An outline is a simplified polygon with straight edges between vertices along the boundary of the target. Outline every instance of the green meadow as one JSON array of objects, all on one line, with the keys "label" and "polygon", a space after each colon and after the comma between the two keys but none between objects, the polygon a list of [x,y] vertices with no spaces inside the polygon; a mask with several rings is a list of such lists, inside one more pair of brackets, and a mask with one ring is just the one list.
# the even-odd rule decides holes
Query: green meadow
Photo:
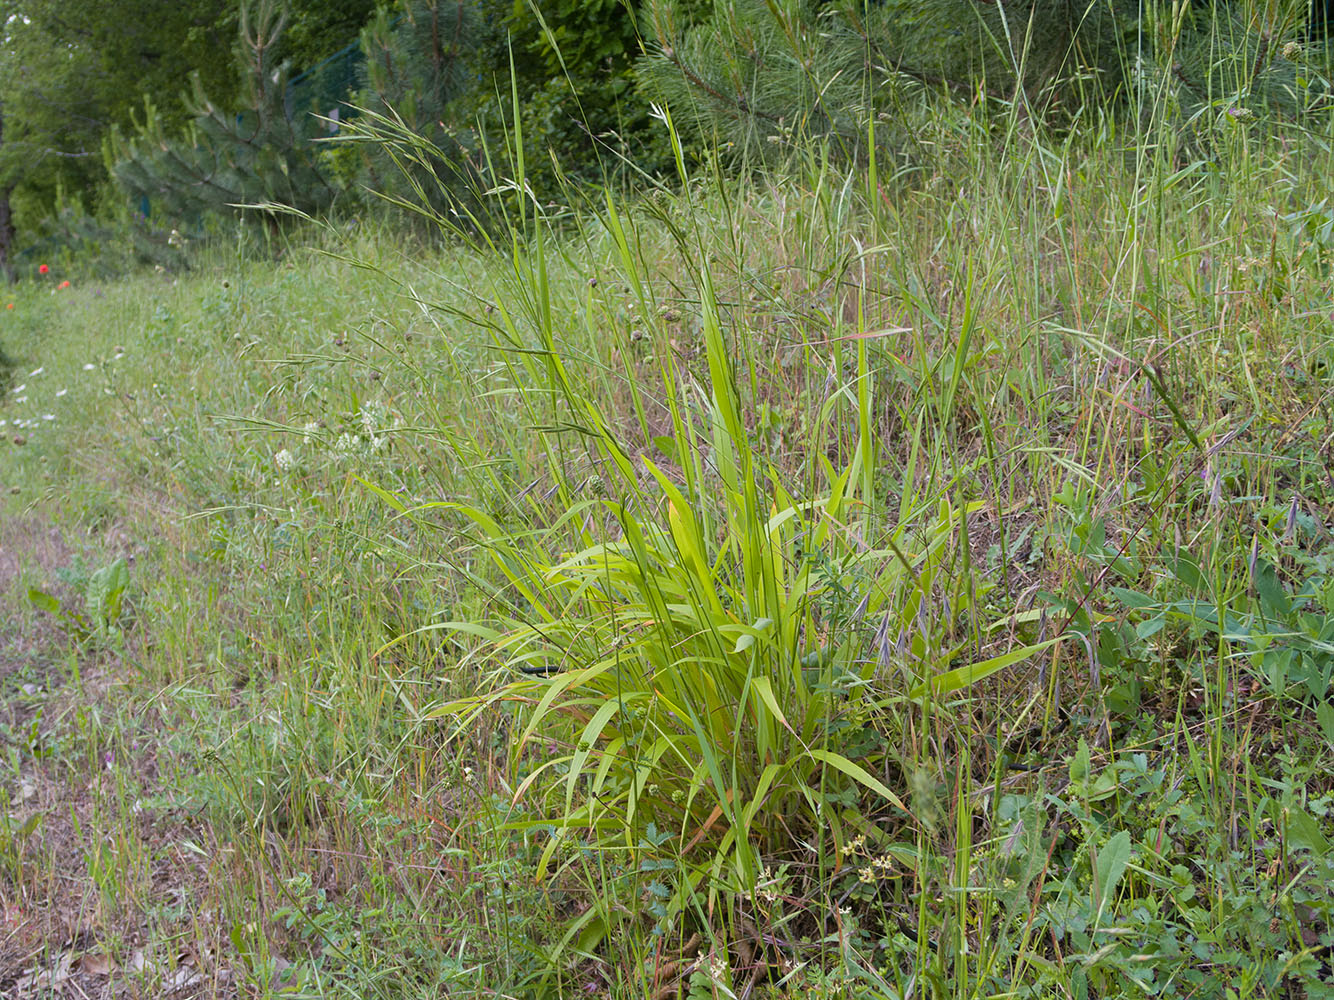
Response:
[{"label": "green meadow", "polygon": [[1095,118],[1055,135],[994,107],[924,103],[904,162],[846,164],[815,142],[744,178],[683,156],[673,185],[546,204],[511,200],[507,225],[463,238],[366,218],[293,228],[268,248],[236,241],[180,249],[180,267],[107,281],[52,270],[5,293],[0,458],[0,903],[0,988],[6,996],[403,997],[1320,997],[1334,994],[1334,544],[1334,307],[1331,296],[1333,130],[1266,129],[1224,114],[1201,145]]}]

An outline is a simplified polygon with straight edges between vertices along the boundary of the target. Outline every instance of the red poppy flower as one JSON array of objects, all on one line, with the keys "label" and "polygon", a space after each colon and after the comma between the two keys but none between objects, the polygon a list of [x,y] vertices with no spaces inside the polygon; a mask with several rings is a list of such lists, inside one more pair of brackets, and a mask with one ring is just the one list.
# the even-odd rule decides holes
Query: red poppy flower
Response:
[{"label": "red poppy flower", "polygon": [[6,308],[10,310],[14,309],[14,303],[11,302],[6,305]]},{"label": "red poppy flower", "polygon": [[64,289],[70,287],[71,283],[66,279],[59,284],[58,289]]},{"label": "red poppy flower", "polygon": [[38,269],[40,274],[47,274],[49,270],[49,266],[45,264],[41,264]]}]

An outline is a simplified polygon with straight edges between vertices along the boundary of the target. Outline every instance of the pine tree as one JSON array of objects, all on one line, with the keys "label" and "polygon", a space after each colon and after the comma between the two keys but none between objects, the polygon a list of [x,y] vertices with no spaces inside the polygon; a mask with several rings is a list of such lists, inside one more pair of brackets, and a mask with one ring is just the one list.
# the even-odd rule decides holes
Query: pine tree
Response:
[{"label": "pine tree", "polygon": [[[692,24],[671,0],[658,0],[649,10],[650,55],[639,66],[640,82],[650,98],[661,101],[720,138],[755,153],[789,133],[833,137],[850,150],[861,144],[869,114],[898,106],[907,96],[925,86],[1049,105],[1061,99],[1052,82],[1079,75],[1103,88],[1115,88],[1117,16],[1110,3],[1081,0],[883,0],[879,3],[817,3],[812,0],[717,0],[710,18]],[[895,121],[890,115],[884,134],[893,134]]]},{"label": "pine tree", "polygon": [[1329,104],[1328,39],[1308,32],[1308,26],[1322,12],[1304,0],[1291,0],[1261,7],[1243,2],[1195,6],[1180,12],[1175,22],[1163,10],[1150,10],[1139,23],[1150,56],[1131,70],[1129,83],[1138,108],[1157,108],[1175,123],[1183,140],[1199,152],[1212,147],[1219,132],[1258,117],[1292,119]]},{"label": "pine tree", "polygon": [[[313,139],[322,129],[317,120],[306,114],[295,115],[286,107],[287,65],[274,62],[285,20],[270,0],[243,5],[237,54],[243,68],[243,89],[236,108],[223,108],[210,99],[196,74],[189,103],[193,117],[182,138],[169,137],[151,101],[146,101],[145,115],[131,138],[114,129],[105,150],[112,175],[131,198],[149,198],[155,214],[177,222],[196,223],[210,213],[234,214],[240,206],[277,205],[312,214],[326,210],[339,191],[321,167]],[[277,227],[282,211],[259,209],[260,217]]]},{"label": "pine tree", "polygon": [[668,104],[675,116],[717,140],[753,154],[780,147],[789,132],[831,138],[850,153],[860,148],[870,115],[880,116],[877,139],[892,145],[903,138],[904,122],[895,113],[915,90],[933,88],[1010,103],[1022,115],[1057,123],[1093,103],[1137,112],[1145,108],[1198,139],[1221,113],[1297,112],[1329,90],[1313,73],[1313,59],[1299,72],[1300,38],[1306,33],[1307,0],[1174,3],[1145,0],[877,0],[715,0],[711,16],[695,20],[682,13],[681,0],[654,0],[645,19],[649,53],[638,65],[639,82],[648,99]]},{"label": "pine tree", "polygon": [[830,136],[849,146],[857,145],[874,80],[852,22],[833,16],[805,0],[772,6],[762,0],[719,0],[710,18],[695,24],[672,3],[651,4],[646,21],[656,42],[653,53],[639,64],[640,84],[652,100],[668,105],[679,120],[691,124],[722,144],[764,155],[767,140],[780,140],[793,134]]},{"label": "pine tree", "polygon": [[359,117],[347,133],[361,144],[366,186],[380,195],[436,215],[473,203],[480,173],[474,136],[466,129],[451,127],[450,104],[463,94],[476,73],[471,57],[483,26],[475,3],[470,0],[408,0],[399,14],[383,8],[362,32],[361,46],[365,59],[361,71],[361,86],[351,101]]}]

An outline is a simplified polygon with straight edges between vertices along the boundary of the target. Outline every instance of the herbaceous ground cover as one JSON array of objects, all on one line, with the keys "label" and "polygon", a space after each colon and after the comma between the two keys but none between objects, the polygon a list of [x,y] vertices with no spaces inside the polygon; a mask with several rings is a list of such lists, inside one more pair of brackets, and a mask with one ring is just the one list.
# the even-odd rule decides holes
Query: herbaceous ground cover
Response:
[{"label": "herbaceous ground cover", "polygon": [[945,109],[924,120],[918,156],[901,176],[832,167],[817,148],[744,183],[700,170],[676,190],[530,214],[490,247],[430,244],[369,224],[302,231],[278,256],[202,255],[186,270],[63,287],[59,267],[10,291],[0,318],[6,364],[0,452],[4,823],[0,828],[1,986],[12,995],[304,995],[1323,996],[1329,979],[1333,631],[1329,153],[1321,136],[1260,137],[1228,124],[1208,155],[1151,147],[1108,130],[1035,140],[1020,123]]}]

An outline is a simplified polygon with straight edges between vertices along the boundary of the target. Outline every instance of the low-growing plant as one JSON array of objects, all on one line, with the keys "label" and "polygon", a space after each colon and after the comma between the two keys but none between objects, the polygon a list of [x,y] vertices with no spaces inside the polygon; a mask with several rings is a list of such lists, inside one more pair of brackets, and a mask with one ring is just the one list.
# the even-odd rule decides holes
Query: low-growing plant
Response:
[{"label": "low-growing plant", "polygon": [[1248,664],[1270,693],[1277,697],[1323,700],[1334,677],[1334,580],[1322,575],[1309,576],[1293,589],[1286,587],[1275,566],[1258,553],[1258,538],[1248,563],[1249,593],[1215,595],[1199,563],[1186,552],[1173,553],[1163,561],[1177,584],[1193,596],[1171,601],[1157,601],[1142,593],[1126,588],[1112,588],[1124,604],[1145,614],[1135,631],[1142,638],[1154,637],[1172,621],[1182,622],[1198,633],[1211,634]]},{"label": "low-growing plant", "polygon": [[119,558],[89,575],[82,588],[83,608],[72,607],[51,594],[36,588],[29,588],[28,600],[40,610],[55,615],[72,635],[81,640],[91,638],[114,640],[120,636],[117,627],[124,609],[124,597],[129,584],[129,572],[125,559]]},{"label": "low-growing plant", "polygon": [[[22,886],[25,868],[25,859],[28,843],[42,823],[43,813],[35,811],[22,820],[6,812],[0,812],[0,870],[13,887]],[[10,805],[6,794],[5,809]]]}]

